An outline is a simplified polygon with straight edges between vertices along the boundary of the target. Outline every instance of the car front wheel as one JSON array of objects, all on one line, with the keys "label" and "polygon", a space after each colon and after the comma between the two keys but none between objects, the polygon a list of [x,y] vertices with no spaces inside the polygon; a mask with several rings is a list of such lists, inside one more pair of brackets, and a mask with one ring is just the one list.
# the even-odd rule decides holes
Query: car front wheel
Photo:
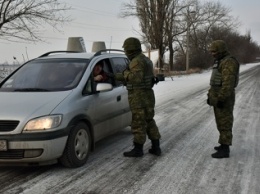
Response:
[{"label": "car front wheel", "polygon": [[79,167],[85,164],[89,155],[90,151],[91,142],[91,138],[88,126],[84,123],[80,122],[71,130],[69,135],[65,149],[60,159],[61,164],[67,167],[74,168]]}]

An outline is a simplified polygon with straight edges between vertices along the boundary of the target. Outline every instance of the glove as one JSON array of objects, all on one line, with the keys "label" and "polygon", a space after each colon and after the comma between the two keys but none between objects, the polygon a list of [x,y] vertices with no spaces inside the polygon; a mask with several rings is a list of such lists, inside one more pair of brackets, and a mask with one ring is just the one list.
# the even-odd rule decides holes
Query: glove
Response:
[{"label": "glove", "polygon": [[125,76],[125,74],[129,74],[130,70],[127,68],[123,70],[122,74]]},{"label": "glove", "polygon": [[119,81],[124,81],[125,80],[123,74],[121,73],[116,73],[115,75],[114,73],[114,78]]},{"label": "glove", "polygon": [[217,104],[217,108],[223,108],[224,106],[224,102],[222,101],[218,101]]},{"label": "glove", "polygon": [[216,106],[217,104],[218,99],[217,98],[215,95],[212,95],[212,92],[208,92],[207,97],[208,97],[206,102],[208,102],[206,103],[210,106]]},{"label": "glove", "polygon": [[211,105],[208,97],[207,100],[208,101],[206,101],[208,105]]},{"label": "glove", "polygon": [[152,86],[153,88],[154,84],[157,84],[159,81],[158,77],[154,77],[150,79],[152,79]]}]

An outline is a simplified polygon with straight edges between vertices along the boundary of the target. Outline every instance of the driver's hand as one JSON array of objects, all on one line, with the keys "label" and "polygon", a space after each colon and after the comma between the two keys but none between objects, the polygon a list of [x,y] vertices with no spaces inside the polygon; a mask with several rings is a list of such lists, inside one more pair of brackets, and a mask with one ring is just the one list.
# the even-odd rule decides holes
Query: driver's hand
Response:
[{"label": "driver's hand", "polygon": [[100,81],[104,78],[103,77],[102,75],[98,75],[94,77],[94,80],[96,81]]}]

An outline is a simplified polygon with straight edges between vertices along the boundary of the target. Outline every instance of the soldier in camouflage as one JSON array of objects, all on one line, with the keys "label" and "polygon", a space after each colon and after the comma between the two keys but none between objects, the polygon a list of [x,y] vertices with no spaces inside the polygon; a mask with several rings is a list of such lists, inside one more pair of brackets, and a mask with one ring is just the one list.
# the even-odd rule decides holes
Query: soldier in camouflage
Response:
[{"label": "soldier in camouflage", "polygon": [[129,67],[122,72],[115,75],[115,79],[122,81],[126,83],[126,87],[128,91],[128,99],[130,107],[132,113],[132,117],[131,130],[134,137],[133,139],[134,147],[131,151],[124,152],[124,157],[139,157],[143,156],[143,146],[146,140],[146,134],[151,141],[152,145],[151,149],[149,149],[149,153],[157,156],[161,155],[161,151],[159,143],[160,135],[158,128],[154,119],[155,98],[153,88],[152,90],[154,77],[153,70],[153,65],[150,59],[145,56],[142,52],[141,45],[140,41],[136,38],[130,37],[125,40],[123,46],[126,55],[130,61]]},{"label": "soldier in camouflage", "polygon": [[239,64],[237,60],[233,57],[229,53],[225,42],[221,40],[216,40],[211,43],[209,50],[215,59],[214,63],[211,77],[210,82],[210,88],[208,92],[208,96],[207,103],[214,108],[214,111],[217,128],[219,132],[219,138],[218,142],[220,145],[213,148],[218,151],[210,156],[214,158],[228,158],[229,156],[230,150],[229,146],[232,145],[232,136],[233,119],[233,112],[235,101],[235,89],[238,84],[239,76]]}]

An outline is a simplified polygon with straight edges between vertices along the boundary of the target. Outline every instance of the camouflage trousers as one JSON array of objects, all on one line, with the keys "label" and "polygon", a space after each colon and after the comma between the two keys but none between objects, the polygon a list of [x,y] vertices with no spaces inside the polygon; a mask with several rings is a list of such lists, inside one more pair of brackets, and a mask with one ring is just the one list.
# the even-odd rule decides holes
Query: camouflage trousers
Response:
[{"label": "camouflage trousers", "polygon": [[154,114],[154,108],[148,108],[138,108],[132,109],[132,122],[131,127],[132,133],[134,137],[133,142],[140,144],[144,144],[146,140],[146,134],[150,140],[155,140],[160,139],[161,136],[159,132],[158,128],[154,119],[153,120]]},{"label": "camouflage trousers", "polygon": [[232,145],[232,140],[233,136],[232,131],[234,118],[233,116],[233,112],[235,101],[235,95],[234,93],[224,102],[224,106],[223,108],[219,108],[215,106],[214,107],[214,111],[217,128],[219,132],[219,138],[218,142],[219,144]]}]

